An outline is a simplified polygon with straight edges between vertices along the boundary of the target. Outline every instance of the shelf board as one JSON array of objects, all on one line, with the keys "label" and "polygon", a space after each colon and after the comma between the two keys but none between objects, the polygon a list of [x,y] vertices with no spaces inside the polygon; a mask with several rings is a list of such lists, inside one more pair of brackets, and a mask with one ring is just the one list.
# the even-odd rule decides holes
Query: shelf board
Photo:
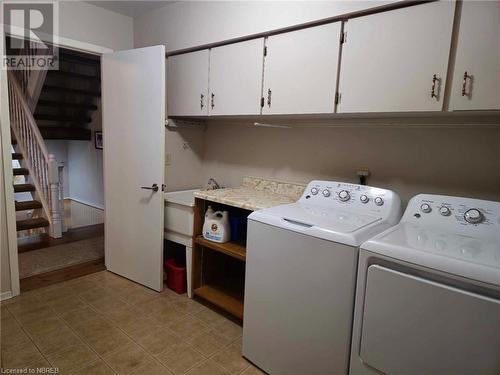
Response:
[{"label": "shelf board", "polygon": [[233,242],[219,243],[207,240],[203,236],[199,236],[195,237],[195,243],[197,244],[225,254],[240,260],[245,261],[246,259],[246,248],[243,244]]},{"label": "shelf board", "polygon": [[214,305],[228,312],[243,321],[243,301],[233,296],[214,286],[208,285],[203,286],[195,289],[194,294],[210,302]]}]

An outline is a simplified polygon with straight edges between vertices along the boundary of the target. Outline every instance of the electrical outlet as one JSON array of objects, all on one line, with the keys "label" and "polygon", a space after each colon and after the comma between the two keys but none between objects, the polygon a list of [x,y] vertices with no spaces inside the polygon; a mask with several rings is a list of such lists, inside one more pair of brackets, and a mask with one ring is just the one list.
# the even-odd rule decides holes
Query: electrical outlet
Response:
[{"label": "electrical outlet", "polygon": [[165,165],[168,166],[172,164],[172,154],[170,153],[166,153],[165,158]]}]

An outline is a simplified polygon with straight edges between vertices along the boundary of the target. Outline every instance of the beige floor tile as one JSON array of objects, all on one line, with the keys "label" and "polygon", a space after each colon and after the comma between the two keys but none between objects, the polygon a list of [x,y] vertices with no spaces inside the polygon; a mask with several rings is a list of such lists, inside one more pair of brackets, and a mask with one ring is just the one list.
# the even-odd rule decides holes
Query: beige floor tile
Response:
[{"label": "beige floor tile", "polygon": [[149,316],[157,321],[159,324],[167,326],[173,322],[183,319],[186,315],[176,309],[173,305],[169,305],[158,310],[152,312]]},{"label": "beige floor tile", "polygon": [[96,354],[86,345],[80,342],[79,344],[64,348],[54,353],[47,355],[46,357],[52,366],[59,368],[60,372],[65,373],[77,368],[81,367],[87,363],[94,361],[98,358]]},{"label": "beige floor tile", "polygon": [[14,321],[11,322],[7,323],[2,323],[1,336],[0,346],[2,350],[9,350],[10,348],[29,343],[31,341],[22,328]]},{"label": "beige floor tile", "polygon": [[66,326],[61,326],[52,331],[47,332],[42,334],[34,335],[33,340],[41,352],[45,355],[53,353],[59,351],[63,348],[80,344],[81,340]]},{"label": "beige floor tile", "polygon": [[206,359],[202,354],[193,349],[190,345],[186,343],[182,343],[159,355],[157,357],[167,368],[175,374],[182,374],[191,368],[200,363]]},{"label": "beige floor tile", "polygon": [[1,356],[2,368],[14,369],[24,368],[36,363],[43,359],[42,355],[34,344],[31,341],[14,347],[12,347],[7,350],[2,349]]},{"label": "beige floor tile", "polygon": [[51,301],[50,305],[58,314],[62,314],[76,310],[84,308],[88,305],[75,295],[68,295],[66,296],[62,296],[58,298]]},{"label": "beige floor tile", "polygon": [[86,294],[92,291],[96,290],[101,289],[102,285],[92,280],[90,280],[78,278],[79,279],[72,280],[68,282],[75,294],[79,295]]},{"label": "beige floor tile", "polygon": [[100,355],[103,356],[107,354],[125,347],[129,344],[132,343],[131,339],[119,330],[114,328],[112,331],[108,332],[104,335],[96,336],[92,336],[85,339],[88,345]]},{"label": "beige floor tile", "polygon": [[115,373],[106,363],[101,360],[96,361],[75,370],[71,372],[71,375],[114,375]]},{"label": "beige floor tile", "polygon": [[123,331],[133,339],[137,341],[139,339],[150,334],[158,331],[162,329],[162,326],[155,320],[151,318],[144,316],[139,316],[136,320],[124,326],[120,327]]},{"label": "beige floor tile", "polygon": [[100,317],[98,313],[88,306],[84,306],[79,308],[78,309],[63,313],[59,316],[69,325],[72,326],[79,325],[88,320],[93,319]]},{"label": "beige floor tile", "polygon": [[36,295],[34,295],[27,298],[21,299],[13,303],[6,305],[10,313],[17,317],[17,316],[28,313],[35,310],[48,306],[48,304],[42,301],[40,301]]},{"label": "beige floor tile", "polygon": [[107,355],[103,357],[106,363],[112,368],[119,374],[129,374],[150,359],[151,359],[150,355],[144,351],[138,344],[132,343],[117,351]]},{"label": "beige floor tile", "polygon": [[108,297],[103,297],[93,301],[88,304],[100,313],[104,313],[108,311],[120,308],[126,308],[129,304],[117,296],[106,296]]},{"label": "beige floor tile", "polygon": [[196,350],[200,352],[204,355],[208,357],[222,349],[224,345],[213,335],[212,335],[210,331],[203,331],[187,340]]},{"label": "beige floor tile", "polygon": [[49,303],[54,300],[58,299],[64,296],[68,296],[75,295],[75,293],[72,287],[66,283],[58,283],[45,288],[39,289],[38,294],[39,300],[43,302]]},{"label": "beige floor tile", "polygon": [[188,298],[187,295],[188,294],[178,294],[172,290],[169,289],[165,286],[164,290],[160,293],[160,295],[168,300],[173,301],[183,300]]},{"label": "beige floor tile", "polygon": [[206,323],[212,326],[219,324],[220,324],[226,320],[226,318],[214,311],[210,309],[205,307],[198,312],[194,314],[194,316]]},{"label": "beige floor tile", "polygon": [[155,312],[160,311],[163,309],[170,309],[174,306],[172,306],[172,302],[164,298],[158,296],[153,299],[148,301],[141,304],[136,305],[136,307],[140,309],[141,311],[147,315],[149,315]]},{"label": "beige floor tile", "polygon": [[95,288],[88,290],[84,292],[79,295],[82,300],[88,303],[91,303],[100,299],[105,298],[110,298],[114,296],[114,294],[110,291],[104,288],[99,287],[95,287]]},{"label": "beige floor tile", "polygon": [[48,304],[44,306],[40,306],[33,310],[27,311],[17,315],[16,318],[22,325],[27,325],[34,322],[38,321],[41,319],[47,319],[52,317],[56,317],[57,314],[55,312]]},{"label": "beige floor tile", "polygon": [[208,326],[200,320],[192,316],[187,315],[181,319],[172,322],[167,325],[172,331],[184,339],[187,340],[203,331],[208,329]]},{"label": "beige floor tile", "polygon": [[240,374],[243,375],[266,375],[266,373],[265,373],[256,367],[253,366],[253,365],[249,365],[251,366],[249,367]]},{"label": "beige floor tile", "polygon": [[242,336],[242,327],[239,325],[227,319],[222,322],[216,325],[215,325],[213,329],[218,332],[223,336],[233,341]]},{"label": "beige floor tile", "polygon": [[143,337],[138,338],[137,341],[145,350],[154,355],[157,355],[161,353],[171,349],[176,345],[180,344],[183,340],[178,336],[168,329],[164,328],[154,332],[147,335]]},{"label": "beige floor tile", "polygon": [[230,348],[219,352],[211,358],[229,372],[238,374],[249,367],[250,363],[243,358],[240,352]]},{"label": "beige floor tile", "polygon": [[65,324],[63,320],[56,316],[54,316],[47,318],[41,318],[40,320],[31,322],[26,324],[22,324],[23,328],[32,336],[42,335],[43,334],[65,326]]},{"label": "beige floor tile", "polygon": [[153,359],[149,359],[151,360],[148,360],[144,363],[140,365],[137,369],[132,372],[131,374],[136,375],[172,375],[172,374],[167,368],[160,364],[157,360]]},{"label": "beige floor tile", "polygon": [[136,320],[142,314],[140,310],[132,306],[126,306],[114,308],[103,313],[103,316],[115,325],[119,327],[123,327],[128,325]]},{"label": "beige floor tile", "polygon": [[84,321],[79,324],[76,324],[72,327],[77,334],[85,339],[88,339],[92,337],[99,337],[110,333],[114,328],[109,322],[104,319],[100,317],[95,317],[88,320]]},{"label": "beige floor tile", "polygon": [[154,292],[150,290],[138,289],[137,289],[128,294],[127,297],[127,301],[132,304],[141,304],[154,299],[158,297],[158,293]]},{"label": "beige floor tile", "polygon": [[201,363],[196,366],[187,372],[187,375],[231,375],[229,372],[220,366],[212,360],[208,360],[206,361]]},{"label": "beige floor tile", "polygon": [[47,368],[53,369],[53,368],[47,360],[41,357],[39,359],[33,362],[29,365],[22,367],[28,371],[24,373],[29,373],[36,374],[38,370],[40,375],[42,369],[49,369]]},{"label": "beige floor tile", "polygon": [[204,307],[204,306],[197,302],[191,299],[185,299],[183,300],[178,300],[174,302],[174,305],[176,309],[182,312],[189,314],[194,314],[201,311]]}]

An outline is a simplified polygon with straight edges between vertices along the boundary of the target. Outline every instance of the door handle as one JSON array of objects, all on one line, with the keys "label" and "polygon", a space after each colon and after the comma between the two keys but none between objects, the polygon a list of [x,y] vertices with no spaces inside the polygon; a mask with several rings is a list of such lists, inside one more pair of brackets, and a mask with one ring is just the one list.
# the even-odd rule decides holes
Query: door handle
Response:
[{"label": "door handle", "polygon": [[154,191],[152,192],[157,192],[159,189],[158,185],[155,182],[151,187],[143,186],[142,185],[141,189],[150,190]]}]

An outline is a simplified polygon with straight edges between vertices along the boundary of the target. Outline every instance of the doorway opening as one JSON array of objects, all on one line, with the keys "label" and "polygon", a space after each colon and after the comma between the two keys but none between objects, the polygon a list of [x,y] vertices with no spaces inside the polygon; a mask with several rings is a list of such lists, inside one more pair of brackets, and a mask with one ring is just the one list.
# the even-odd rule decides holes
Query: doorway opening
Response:
[{"label": "doorway opening", "polygon": [[[100,56],[64,48],[52,47],[59,57],[59,70],[32,71],[26,70],[9,71],[9,105],[11,113],[11,129],[16,218],[18,238],[18,257],[21,292],[91,273],[104,269],[104,203],[101,98],[101,67]],[[24,54],[36,53],[39,44],[26,40]],[[7,36],[7,53],[11,44]]]}]

